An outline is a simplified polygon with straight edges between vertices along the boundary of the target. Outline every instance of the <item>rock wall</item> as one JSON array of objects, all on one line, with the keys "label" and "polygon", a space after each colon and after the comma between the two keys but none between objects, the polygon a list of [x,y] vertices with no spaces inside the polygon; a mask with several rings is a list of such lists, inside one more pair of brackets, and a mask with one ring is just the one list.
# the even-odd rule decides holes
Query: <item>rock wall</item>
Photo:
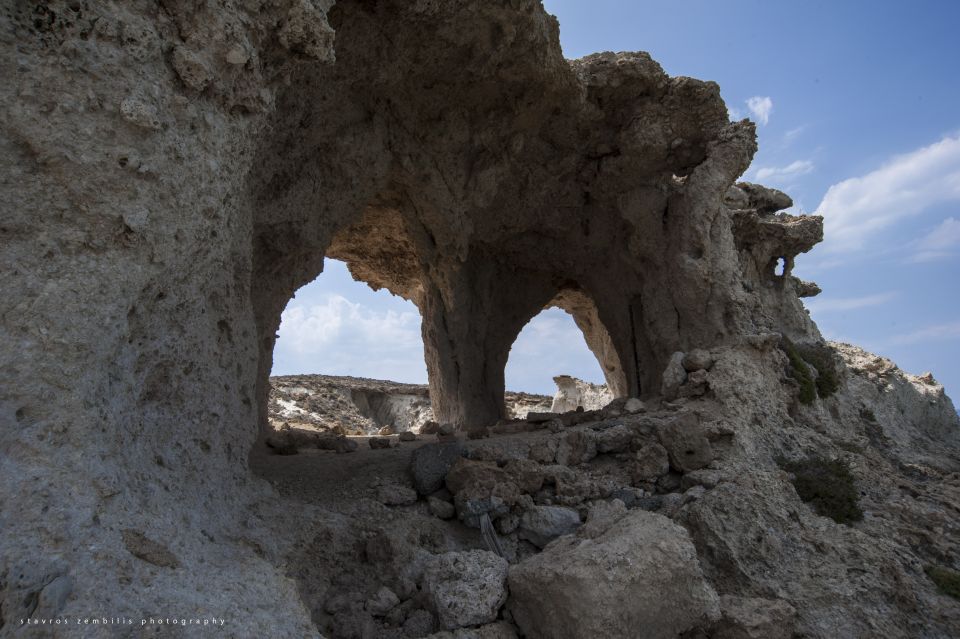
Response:
[{"label": "rock wall", "polygon": [[[503,372],[510,346],[526,322],[551,303],[572,309],[617,396],[653,397],[674,353],[739,344],[776,331],[799,344],[821,342],[797,297],[816,288],[789,275],[793,259],[821,239],[821,218],[778,214],[790,201],[781,193],[736,181],[757,148],[751,122],[730,122],[716,84],[669,76],[645,53],[603,53],[568,62],[560,52],[557,22],[532,0],[493,3],[293,0],[181,0],[7,2],[0,12],[0,38],[8,54],[0,57],[0,267],[0,371],[0,471],[4,485],[0,524],[0,587],[4,619],[15,614],[219,614],[242,620],[249,636],[314,636],[315,632],[280,559],[298,527],[269,525],[286,517],[268,487],[248,473],[247,453],[266,432],[271,355],[282,310],[296,289],[319,275],[325,255],[345,260],[356,277],[411,299],[421,310],[431,398],[438,418],[468,427],[488,426],[504,416]],[[779,257],[788,265],[782,277],[773,269]]]}]

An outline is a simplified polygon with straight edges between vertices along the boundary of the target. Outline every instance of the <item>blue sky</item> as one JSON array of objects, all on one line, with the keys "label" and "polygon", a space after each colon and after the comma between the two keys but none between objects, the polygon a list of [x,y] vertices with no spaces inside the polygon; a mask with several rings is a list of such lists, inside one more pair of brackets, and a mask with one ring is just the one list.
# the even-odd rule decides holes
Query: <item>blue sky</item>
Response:
[{"label": "blue sky", "polygon": [[[797,212],[824,214],[827,241],[797,260],[795,275],[818,282],[825,292],[806,303],[826,338],[852,342],[890,358],[910,373],[932,371],[952,395],[960,395],[960,85],[959,3],[951,0],[795,2],[763,0],[689,0],[679,1],[547,0],[544,6],[560,19],[563,54],[572,59],[597,51],[641,50],[650,52],[668,73],[717,81],[733,115],[757,121],[760,150],[744,178],[786,190],[795,199]],[[416,308],[384,292],[375,293],[352,281],[339,264],[298,293],[285,315],[276,352],[274,374],[317,371],[425,381]],[[552,393],[552,375],[564,372],[600,382],[600,371],[571,320],[561,310],[542,312],[520,335],[507,368],[507,387]],[[558,342],[570,345],[561,362],[556,360]]]}]

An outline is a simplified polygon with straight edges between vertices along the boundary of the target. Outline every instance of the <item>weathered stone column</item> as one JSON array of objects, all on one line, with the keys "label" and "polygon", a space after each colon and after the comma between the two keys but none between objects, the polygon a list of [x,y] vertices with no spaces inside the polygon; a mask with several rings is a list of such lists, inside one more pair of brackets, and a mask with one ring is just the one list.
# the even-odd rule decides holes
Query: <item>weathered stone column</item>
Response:
[{"label": "weathered stone column", "polygon": [[488,427],[504,415],[504,371],[512,344],[523,326],[546,305],[553,293],[548,279],[541,274],[509,272],[491,260],[473,259],[444,269],[442,277],[425,284],[423,298],[420,303],[425,357],[428,371],[431,399],[438,420],[452,422],[462,428]]}]

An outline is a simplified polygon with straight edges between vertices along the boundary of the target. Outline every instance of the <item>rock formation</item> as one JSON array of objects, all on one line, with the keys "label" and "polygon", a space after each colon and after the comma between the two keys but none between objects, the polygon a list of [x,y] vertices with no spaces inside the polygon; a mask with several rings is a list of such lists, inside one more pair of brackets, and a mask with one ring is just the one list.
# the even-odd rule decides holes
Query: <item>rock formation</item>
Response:
[{"label": "rock formation", "polygon": [[[554,436],[529,447],[524,461],[546,465],[558,506],[623,497],[639,508],[652,493],[666,522],[615,525],[609,530],[687,530],[672,545],[700,593],[682,619],[663,620],[663,629],[735,634],[789,617],[801,636],[950,636],[960,633],[960,614],[947,582],[960,566],[957,511],[958,429],[956,412],[932,377],[913,377],[854,347],[825,344],[799,301],[819,289],[791,275],[794,259],[822,239],[822,219],[779,213],[791,204],[784,193],[737,181],[757,149],[752,123],[730,121],[717,84],[668,75],[645,53],[600,53],[569,62],[561,56],[557,23],[536,1],[251,0],[53,1],[8,3],[0,12],[0,111],[0,259],[4,305],[0,321],[0,475],[0,633],[18,633],[24,619],[95,616],[139,619],[161,614],[230,620],[230,636],[316,636],[319,623],[335,636],[368,636],[380,627],[420,637],[457,617],[421,606],[425,557],[460,551],[446,521],[396,539],[379,527],[388,508],[419,508],[423,503],[385,505],[362,495],[355,511],[327,509],[293,490],[283,468],[273,467],[272,486],[251,474],[249,456],[264,454],[273,348],[282,310],[296,289],[319,275],[325,255],[346,261],[356,278],[414,301],[421,313],[431,401],[438,420],[479,432],[505,418],[503,372],[511,344],[525,324],[545,307],[560,306],[574,315],[617,398],[640,398],[652,413],[650,423],[616,424],[603,415],[497,424],[501,434],[546,426]],[[452,499],[458,509],[509,532],[532,499],[499,465]],[[801,483],[820,474],[849,489],[839,497],[859,519],[825,517],[831,507]],[[612,461],[617,479],[590,479],[588,464]],[[337,597],[340,582],[373,585],[353,599]],[[314,469],[340,493],[352,494],[344,477]],[[502,620],[485,625],[487,636],[509,636],[514,627]],[[597,442],[587,420],[603,420],[612,434]],[[362,453],[401,456],[402,447]],[[613,550],[625,542],[598,536]],[[289,469],[311,460],[292,456]]]},{"label": "rock formation", "polygon": [[550,412],[561,413],[581,408],[585,410],[596,410],[604,407],[613,399],[607,386],[594,384],[566,375],[553,377],[558,389],[554,397],[550,408]]}]

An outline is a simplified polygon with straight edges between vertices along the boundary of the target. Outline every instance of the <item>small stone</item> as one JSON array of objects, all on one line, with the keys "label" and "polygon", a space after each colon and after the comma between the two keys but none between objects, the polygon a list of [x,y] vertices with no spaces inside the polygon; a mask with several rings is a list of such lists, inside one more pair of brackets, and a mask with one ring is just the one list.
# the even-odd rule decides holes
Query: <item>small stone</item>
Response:
[{"label": "small stone", "polygon": [[382,437],[386,437],[397,433],[392,425],[387,425],[379,428],[378,434]]},{"label": "small stone", "polygon": [[675,352],[670,358],[662,376],[661,383],[661,395],[668,400],[676,398],[680,387],[686,380],[686,372],[683,367],[682,362],[685,354],[681,352]]},{"label": "small stone", "polygon": [[683,493],[683,503],[685,504],[698,499],[702,497],[706,492],[706,488],[698,485],[691,488]]},{"label": "small stone", "polygon": [[532,423],[538,423],[547,422],[560,416],[556,413],[552,412],[527,412],[526,421]]},{"label": "small stone", "polygon": [[383,585],[374,595],[367,600],[366,605],[366,610],[375,617],[382,617],[393,608],[401,603],[398,597],[392,590]]},{"label": "small stone", "polygon": [[120,107],[120,113],[127,121],[139,127],[154,130],[159,130],[162,126],[155,107],[135,98],[129,97],[122,100]]},{"label": "small stone", "polygon": [[611,493],[611,498],[621,500],[628,509],[636,507],[639,500],[645,497],[645,491],[641,489],[633,487],[623,487],[615,490]]},{"label": "small stone", "polygon": [[391,439],[384,437],[375,437],[368,440],[369,445],[371,449],[389,449],[391,446]]},{"label": "small stone", "polygon": [[713,459],[713,451],[704,431],[695,415],[688,413],[682,415],[660,426],[658,432],[660,442],[668,452],[671,466],[682,473],[707,467]]},{"label": "small stone", "polygon": [[636,452],[636,458],[631,468],[631,473],[634,483],[638,483],[644,481],[651,481],[665,474],[669,471],[669,458],[667,450],[662,446],[655,442],[651,442]]},{"label": "small stone", "polygon": [[600,500],[592,503],[588,511],[586,521],[578,531],[579,536],[590,539],[597,537],[602,534],[613,524],[628,513],[626,505],[618,499],[608,501]]},{"label": "small stone", "polygon": [[213,73],[203,58],[196,53],[183,46],[177,46],[174,50],[172,60],[172,66],[183,83],[188,87],[196,91],[202,91],[213,80]]},{"label": "small stone", "polygon": [[496,527],[499,532],[504,535],[508,535],[514,532],[518,529],[520,522],[520,517],[515,514],[508,514],[497,519],[496,523]]},{"label": "small stone", "polygon": [[684,474],[681,481],[681,489],[686,490],[696,486],[702,486],[707,489],[711,489],[717,486],[723,480],[723,475],[720,471],[705,469],[701,469]]},{"label": "small stone", "polygon": [[699,370],[707,370],[711,368],[715,360],[708,351],[701,349],[693,349],[684,356],[682,362],[683,367],[687,372],[691,372]]},{"label": "small stone", "polygon": [[673,492],[680,489],[682,480],[680,473],[674,472],[670,472],[658,478],[657,485],[662,490],[668,492]]},{"label": "small stone", "polygon": [[417,609],[410,613],[403,625],[403,629],[405,636],[412,638],[421,638],[426,636],[432,634],[436,626],[434,616],[428,611],[421,609]]},{"label": "small stone", "polygon": [[232,65],[241,65],[246,64],[250,57],[248,52],[240,44],[235,44],[230,48],[225,57],[227,62]]},{"label": "small stone", "polygon": [[456,431],[455,425],[451,423],[444,423],[439,426],[437,433],[439,435],[455,435]]},{"label": "small stone", "polygon": [[378,490],[378,500],[385,505],[392,506],[408,505],[416,502],[418,497],[416,491],[409,487],[392,484],[385,486],[381,486]]},{"label": "small stone", "polygon": [[436,434],[441,426],[435,421],[426,421],[421,427],[419,432],[423,435]]},{"label": "small stone", "polygon": [[456,513],[455,507],[452,503],[433,497],[428,497],[428,503],[429,509],[432,515],[444,520],[450,519],[454,517]]},{"label": "small stone", "polygon": [[122,533],[122,539],[125,546],[132,555],[148,563],[161,567],[178,568],[180,563],[176,556],[163,544],[149,538],[141,532],[133,529],[124,529]]},{"label": "small stone", "polygon": [[344,437],[340,437],[333,443],[333,449],[337,454],[352,453],[358,451],[358,443],[354,440]]},{"label": "small stone", "polygon": [[405,431],[400,433],[398,439],[402,442],[409,442],[417,440],[417,436],[411,431]]},{"label": "small stone", "polygon": [[670,493],[661,496],[661,502],[658,512],[667,517],[673,517],[683,504],[683,495],[676,493]]},{"label": "small stone", "polygon": [[579,514],[574,510],[560,506],[535,506],[522,513],[518,530],[518,534],[521,539],[527,540],[541,548],[557,537],[575,532],[581,524]]}]

